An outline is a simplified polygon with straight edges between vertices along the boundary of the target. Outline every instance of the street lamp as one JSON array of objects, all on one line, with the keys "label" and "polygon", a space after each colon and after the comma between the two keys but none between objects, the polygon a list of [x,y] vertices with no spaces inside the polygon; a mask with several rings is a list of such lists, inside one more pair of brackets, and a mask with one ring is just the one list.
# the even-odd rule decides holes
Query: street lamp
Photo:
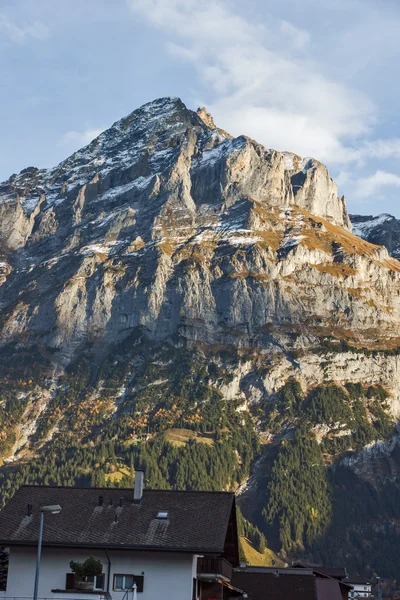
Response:
[{"label": "street lamp", "polygon": [[59,514],[61,511],[61,506],[57,505],[49,505],[40,507],[40,523],[38,544],[36,569],[33,600],[37,600],[38,596],[38,589],[40,568],[40,564],[42,543],[43,536],[44,514],[46,513],[55,514]]}]

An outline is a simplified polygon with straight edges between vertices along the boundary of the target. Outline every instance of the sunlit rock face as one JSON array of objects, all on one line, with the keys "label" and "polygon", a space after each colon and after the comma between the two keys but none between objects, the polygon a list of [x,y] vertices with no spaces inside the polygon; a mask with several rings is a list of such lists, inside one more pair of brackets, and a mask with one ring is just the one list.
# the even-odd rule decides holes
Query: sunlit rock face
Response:
[{"label": "sunlit rock face", "polygon": [[397,336],[400,312],[399,295],[399,264],[388,256],[387,250],[366,243],[351,235],[347,208],[325,166],[315,160],[269,149],[244,136],[234,138],[216,127],[205,108],[193,113],[177,98],[163,98],[147,104],[122,119],[88,145],[49,171],[29,168],[0,185],[1,239],[0,297],[3,315],[2,340],[18,339],[19,335],[59,349],[66,360],[87,340],[115,341],[142,325],[152,339],[164,339],[178,333],[186,339],[214,343],[268,346],[271,342],[270,328],[281,336],[280,325],[297,330],[305,344],[322,329],[344,329],[362,340],[377,335],[386,339]]}]

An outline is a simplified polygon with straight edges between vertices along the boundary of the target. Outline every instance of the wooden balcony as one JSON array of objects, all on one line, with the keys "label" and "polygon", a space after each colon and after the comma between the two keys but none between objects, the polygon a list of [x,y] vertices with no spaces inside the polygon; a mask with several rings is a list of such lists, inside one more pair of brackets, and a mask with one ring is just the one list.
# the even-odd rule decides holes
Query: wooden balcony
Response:
[{"label": "wooden balcony", "polygon": [[226,559],[219,557],[220,558],[208,557],[198,558],[197,569],[197,575],[198,579],[213,581],[220,579],[230,581],[232,577],[232,566]]}]

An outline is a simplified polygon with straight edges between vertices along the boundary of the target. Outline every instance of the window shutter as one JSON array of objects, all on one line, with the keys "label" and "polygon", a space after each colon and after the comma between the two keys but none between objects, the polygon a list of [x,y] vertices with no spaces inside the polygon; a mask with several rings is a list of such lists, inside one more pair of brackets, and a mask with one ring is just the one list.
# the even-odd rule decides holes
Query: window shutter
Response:
[{"label": "window shutter", "polygon": [[75,574],[73,573],[67,573],[66,576],[66,590],[70,590],[75,589]]},{"label": "window shutter", "polygon": [[143,592],[144,586],[144,576],[139,576],[135,575],[134,578],[134,580],[137,586],[137,592]]},{"label": "window shutter", "polygon": [[197,579],[195,578],[193,578],[192,587],[192,600],[196,600],[197,598]]}]

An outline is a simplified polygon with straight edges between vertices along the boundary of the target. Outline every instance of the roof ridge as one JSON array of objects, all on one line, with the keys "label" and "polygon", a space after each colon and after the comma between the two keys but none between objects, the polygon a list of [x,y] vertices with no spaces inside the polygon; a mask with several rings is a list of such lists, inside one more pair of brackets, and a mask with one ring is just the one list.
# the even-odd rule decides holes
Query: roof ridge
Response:
[{"label": "roof ridge", "polygon": [[[124,488],[119,488],[83,486],[75,486],[53,485],[44,485],[22,484],[19,489],[23,488],[58,489],[81,490],[89,490],[96,491],[94,490],[109,491],[127,491],[134,492],[134,487]],[[235,492],[212,490],[168,490],[148,488],[144,488],[143,492],[172,493],[202,494],[221,494],[234,496]]]}]

